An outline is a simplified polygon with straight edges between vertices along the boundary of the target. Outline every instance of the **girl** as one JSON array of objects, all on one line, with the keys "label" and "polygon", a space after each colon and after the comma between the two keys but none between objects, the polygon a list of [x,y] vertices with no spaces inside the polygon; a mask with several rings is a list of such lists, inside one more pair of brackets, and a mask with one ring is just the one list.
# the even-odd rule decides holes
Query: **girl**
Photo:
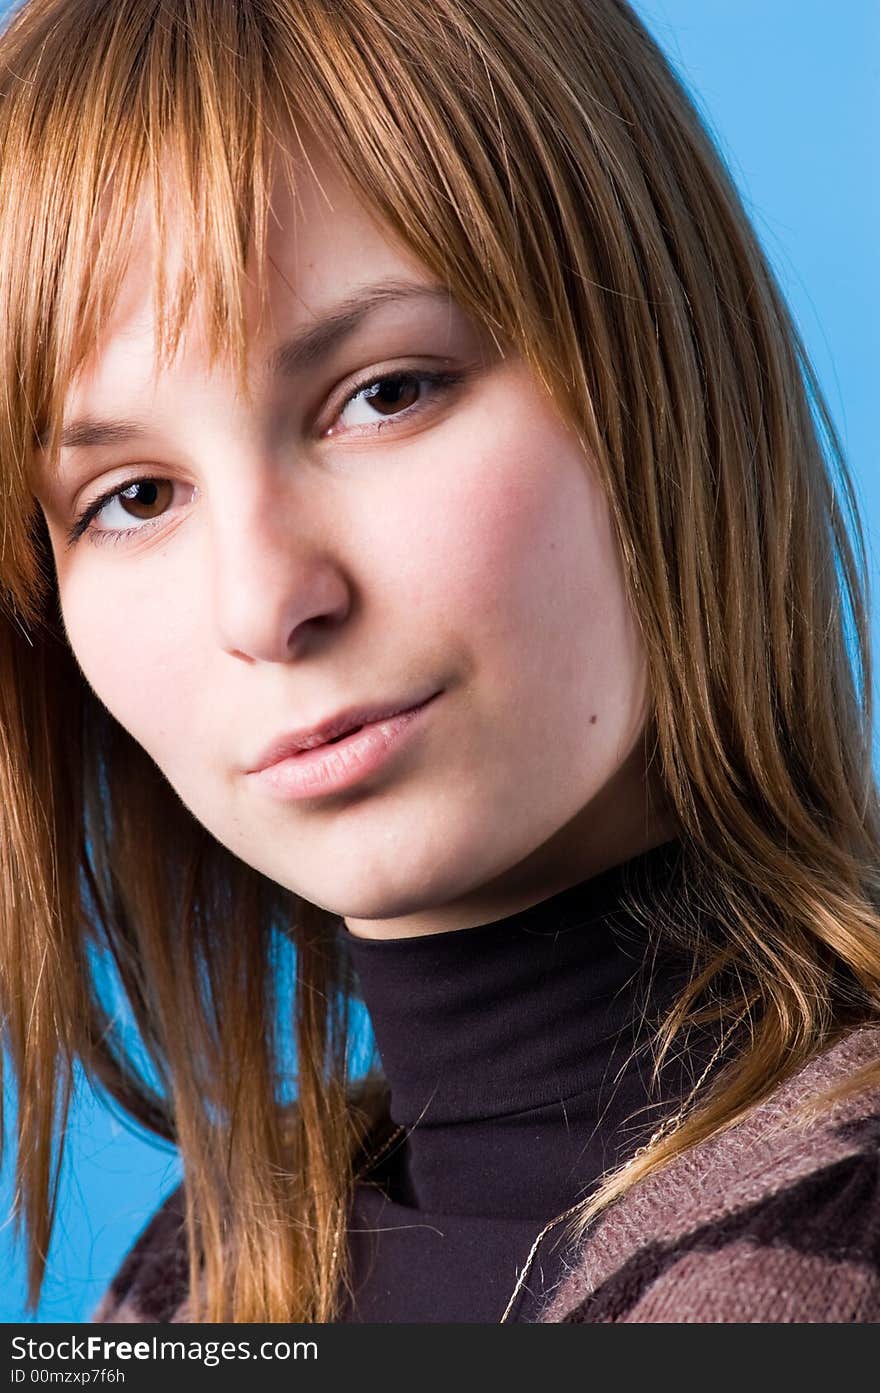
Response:
[{"label": "girl", "polygon": [[[870,765],[870,678],[863,537],[835,433],[797,334],[726,174],[680,86],[625,0],[557,0],[551,26],[534,0],[27,0],[0,40],[0,250],[3,516],[0,717],[2,1002],[21,1106],[16,1205],[30,1232],[30,1300],[38,1297],[75,1059],[140,1123],[179,1146],[186,1178],[141,1236],[95,1314],[101,1320],[359,1321],[876,1320],[880,1315],[875,1141],[880,1093],[879,803]],[[123,983],[144,1047],[133,1056],[102,991],[99,963],[109,958]],[[366,1075],[353,1068],[353,1008],[365,1003],[378,1050]],[[283,951],[296,955],[292,1020],[284,1014]],[[291,1037],[296,1049],[293,1098],[283,1076]]]}]

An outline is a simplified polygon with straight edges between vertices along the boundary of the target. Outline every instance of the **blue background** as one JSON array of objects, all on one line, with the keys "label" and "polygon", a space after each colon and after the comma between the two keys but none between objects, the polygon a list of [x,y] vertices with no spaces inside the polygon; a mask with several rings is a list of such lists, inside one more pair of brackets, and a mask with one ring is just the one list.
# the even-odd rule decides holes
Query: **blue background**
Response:
[{"label": "blue background", "polygon": [[[880,9],[874,0],[849,0],[842,6],[823,0],[638,0],[637,8],[689,86],[725,158],[790,303],[819,376],[855,476],[870,547],[872,583],[876,594],[880,524],[880,479],[876,459],[880,267],[876,139],[880,114]],[[69,1131],[56,1226],[38,1320],[85,1321],[138,1230],[180,1176],[176,1154],[142,1137],[86,1085],[80,1088]],[[13,1250],[8,1222],[0,1230],[0,1321],[24,1321],[24,1252]],[[12,1179],[8,1156],[0,1177],[0,1202],[4,1219],[12,1202]],[[875,651],[880,630],[875,618],[873,628]],[[0,18],[10,8],[0,0]]]}]

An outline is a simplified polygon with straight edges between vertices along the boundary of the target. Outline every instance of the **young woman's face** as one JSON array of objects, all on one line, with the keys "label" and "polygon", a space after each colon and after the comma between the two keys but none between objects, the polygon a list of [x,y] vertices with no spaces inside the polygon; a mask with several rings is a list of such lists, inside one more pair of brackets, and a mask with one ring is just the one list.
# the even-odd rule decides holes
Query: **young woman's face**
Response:
[{"label": "young woman's face", "polygon": [[[107,708],[153,758],[195,817],[238,857],[307,899],[342,915],[354,933],[394,936],[463,926],[506,915],[663,839],[671,826],[647,815],[642,733],[647,707],[644,653],[625,600],[621,565],[606,505],[590,463],[520,359],[503,355],[437,284],[358,204],[345,184],[312,152],[312,171],[297,165],[297,199],[279,181],[269,242],[271,317],[250,339],[255,390],[248,406],[226,362],[209,370],[201,320],[195,318],[175,363],[155,376],[150,227],[142,204],[136,225],[142,232],[111,324],[68,395],[64,425],[73,428],[56,477],[44,471],[37,491],[51,534],[66,632],[86,679]],[[364,705],[377,715],[425,703],[407,719],[371,724],[323,754],[299,754],[263,773],[253,772],[276,741]]]}]

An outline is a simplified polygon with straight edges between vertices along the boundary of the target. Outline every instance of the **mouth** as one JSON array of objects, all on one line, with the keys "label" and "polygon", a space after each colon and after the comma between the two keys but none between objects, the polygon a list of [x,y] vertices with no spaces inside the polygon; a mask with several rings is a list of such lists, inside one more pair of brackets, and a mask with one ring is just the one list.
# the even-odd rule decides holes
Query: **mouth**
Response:
[{"label": "mouth", "polygon": [[[350,735],[356,734],[365,727],[361,724],[326,741],[320,745],[313,748],[323,748],[327,746],[336,744],[343,740]],[[300,755],[306,751],[299,751]]]},{"label": "mouth", "polygon": [[416,739],[430,709],[442,692],[436,692],[423,701],[369,721],[357,723],[305,748],[291,748],[291,742],[275,748],[274,758],[250,774],[263,788],[275,795],[288,799],[309,799],[345,791],[383,768],[392,756]]},{"label": "mouth", "polygon": [[245,772],[258,773],[282,761],[316,749],[338,745],[364,729],[422,706],[440,692],[436,690],[426,696],[415,701],[354,706],[340,712],[316,725],[286,734],[271,743]]}]

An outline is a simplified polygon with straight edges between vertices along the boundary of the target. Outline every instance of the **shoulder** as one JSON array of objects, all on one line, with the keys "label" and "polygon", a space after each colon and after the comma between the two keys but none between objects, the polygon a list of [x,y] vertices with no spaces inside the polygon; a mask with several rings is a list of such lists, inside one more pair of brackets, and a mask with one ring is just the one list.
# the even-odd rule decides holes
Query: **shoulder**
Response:
[{"label": "shoulder", "polygon": [[[189,1258],[185,1213],[185,1184],[180,1184],[159,1207],[136,1239],[91,1316],[92,1323],[187,1323],[192,1318],[189,1297]],[[351,1084],[348,1094],[349,1103],[357,1115],[363,1136],[361,1147],[365,1155],[393,1128],[388,1112],[388,1089],[383,1077],[369,1074]],[[288,1109],[285,1125],[289,1127],[295,1115],[295,1104]]]},{"label": "shoulder", "polygon": [[153,1215],[132,1246],[91,1317],[93,1323],[175,1322],[186,1319],[185,1310],[189,1281],[189,1262],[185,1227],[184,1192],[182,1184],[171,1193]]},{"label": "shoulder", "polygon": [[565,1322],[880,1322],[880,1088],[875,1083],[815,1113],[802,1112],[807,1101],[880,1059],[880,1029],[868,1028],[852,1033],[802,1069],[736,1126],[683,1154],[622,1197],[593,1228],[577,1252],[542,1319]]}]

